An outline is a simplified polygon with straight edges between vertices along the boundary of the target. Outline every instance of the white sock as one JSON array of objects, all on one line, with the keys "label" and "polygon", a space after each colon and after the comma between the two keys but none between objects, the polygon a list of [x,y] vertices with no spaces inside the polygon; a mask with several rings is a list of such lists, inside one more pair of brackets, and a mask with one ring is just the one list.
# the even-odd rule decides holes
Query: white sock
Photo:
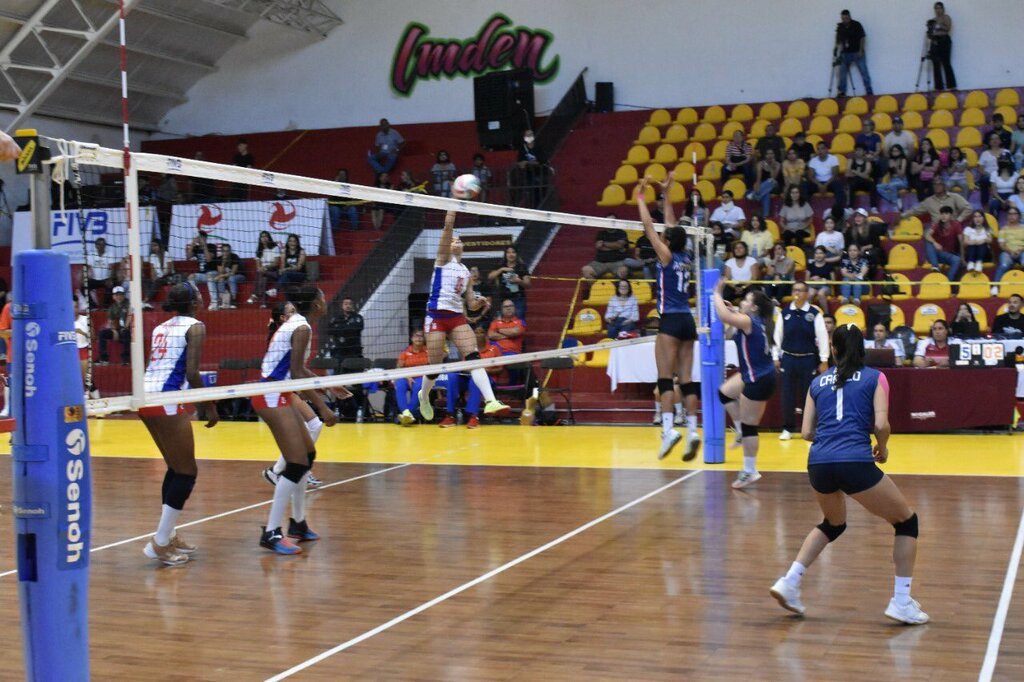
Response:
[{"label": "white sock", "polygon": [[894,582],[894,598],[898,604],[903,605],[908,604],[911,600],[910,592],[911,590],[912,577],[904,577],[896,576]]},{"label": "white sock", "polygon": [[743,459],[744,461],[743,470],[747,472],[752,473],[756,472],[756,456],[744,456]]},{"label": "white sock", "polygon": [[306,422],[306,427],[314,443],[316,443],[324,425],[318,416],[315,416]]},{"label": "white sock", "polygon": [[417,396],[417,400],[419,400],[419,395],[422,395],[428,397],[430,392],[434,386],[437,378],[432,378],[424,376],[422,380],[421,388]]},{"label": "white sock", "polygon": [[674,423],[674,417],[672,413],[667,412],[663,412],[661,416],[662,423],[663,435],[670,433],[672,431]]},{"label": "white sock", "polygon": [[795,560],[791,566],[785,577],[786,582],[795,587],[799,587],[803,576],[807,568]]},{"label": "white sock", "polygon": [[677,402],[674,404],[675,414],[680,415],[684,414],[683,405],[681,402]]},{"label": "white sock", "polygon": [[266,528],[269,531],[282,527],[282,523],[284,515],[297,484],[291,481],[282,475],[278,478]]},{"label": "white sock", "polygon": [[691,435],[695,434],[697,429],[697,419],[696,415],[687,415],[686,420],[688,430]]},{"label": "white sock", "polygon": [[278,459],[272,467],[272,471],[276,474],[280,475],[284,470],[286,466],[286,462],[284,456],[280,455]]},{"label": "white sock", "polygon": [[486,403],[494,402],[495,398],[490,382],[490,380],[486,372],[483,368],[476,368],[471,370],[471,377],[474,383],[480,391]]},{"label": "white sock", "polygon": [[181,511],[163,503],[160,521],[154,537],[157,544],[164,546],[169,544],[173,535],[176,524]]},{"label": "white sock", "polygon": [[291,497],[291,515],[295,521],[300,522],[305,519],[306,497],[305,493],[310,472],[306,472],[298,484],[296,484]]},{"label": "white sock", "polygon": [[655,400],[655,414],[659,417],[660,417],[662,410],[661,403],[660,399],[656,399],[658,400]]}]

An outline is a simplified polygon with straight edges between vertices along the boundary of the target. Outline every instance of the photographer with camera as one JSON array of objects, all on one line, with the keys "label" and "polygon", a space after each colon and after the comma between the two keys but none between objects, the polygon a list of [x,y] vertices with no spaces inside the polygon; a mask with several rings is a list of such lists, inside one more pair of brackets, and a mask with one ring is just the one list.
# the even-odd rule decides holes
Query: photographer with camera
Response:
[{"label": "photographer with camera", "polygon": [[873,95],[872,85],[865,58],[865,48],[866,34],[860,22],[851,19],[850,10],[844,9],[841,13],[841,19],[836,28],[836,60],[834,65],[838,65],[840,69],[837,97],[846,97],[847,80],[851,64],[855,64],[861,76],[867,96]]},{"label": "photographer with camera", "polygon": [[936,2],[934,6],[935,18],[927,21],[927,35],[931,43],[930,57],[932,62],[935,88],[940,91],[946,89],[953,90],[957,88],[956,79],[951,64],[951,41],[952,21],[950,16],[945,13],[943,2]]}]

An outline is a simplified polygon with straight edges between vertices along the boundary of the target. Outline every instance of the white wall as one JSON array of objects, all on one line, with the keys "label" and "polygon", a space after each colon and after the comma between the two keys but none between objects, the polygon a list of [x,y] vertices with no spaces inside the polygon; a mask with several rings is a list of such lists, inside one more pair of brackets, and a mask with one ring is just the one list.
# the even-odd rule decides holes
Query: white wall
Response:
[{"label": "white wall", "polygon": [[[559,76],[536,89],[537,111],[550,110],[582,68],[587,68],[588,93],[595,81],[613,81],[618,104],[642,107],[699,105],[826,96],[834,28],[842,8],[849,7],[868,32],[868,63],[877,93],[913,91],[927,19],[933,16],[931,0],[776,0],[756,3],[745,0],[645,0],[639,4],[613,0],[519,0],[515,2],[435,0],[327,0],[346,23],[315,44],[292,30],[262,22],[253,27],[251,39],[225,54],[217,72],[205,77],[189,91],[190,101],[169,113],[164,130],[177,135],[372,125],[383,115],[397,123],[473,119],[472,79],[462,78],[422,81],[408,98],[397,96],[389,86],[392,57],[408,21],[426,24],[435,38],[467,39],[496,11],[504,12],[515,24],[551,31],[554,38],[547,57],[560,56]],[[972,3],[949,1],[946,8],[954,21],[953,62],[961,88],[1024,85],[1018,46],[1024,11],[1020,0],[988,0]]]}]

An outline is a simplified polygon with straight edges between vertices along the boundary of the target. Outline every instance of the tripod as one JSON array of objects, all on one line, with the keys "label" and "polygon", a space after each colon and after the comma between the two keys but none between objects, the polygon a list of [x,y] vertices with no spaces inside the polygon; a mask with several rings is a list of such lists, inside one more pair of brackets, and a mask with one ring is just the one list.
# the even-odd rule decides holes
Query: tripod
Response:
[{"label": "tripod", "polygon": [[[932,90],[932,49],[932,38],[930,30],[925,34],[919,65],[919,68],[915,85],[915,92],[919,91],[920,83],[924,72],[926,81],[926,93]],[[929,62],[929,68],[925,68],[925,61]]]},{"label": "tripod", "polygon": [[[833,50],[831,73],[828,91],[828,96],[832,98],[834,87],[838,93],[838,87],[836,83],[836,72],[844,68],[839,51],[838,44]],[[851,72],[848,68],[847,75],[851,93],[856,97],[856,86]]]}]

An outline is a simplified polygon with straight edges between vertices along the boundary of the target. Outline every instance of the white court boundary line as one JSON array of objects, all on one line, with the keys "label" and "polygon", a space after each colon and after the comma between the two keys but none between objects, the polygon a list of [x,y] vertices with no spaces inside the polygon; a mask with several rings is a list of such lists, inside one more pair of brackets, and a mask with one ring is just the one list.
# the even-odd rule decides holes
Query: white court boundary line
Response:
[{"label": "white court boundary line", "polygon": [[1006,619],[1024,546],[1024,510],[1021,517],[1015,541],[1009,562],[997,610],[995,614],[985,657],[979,676],[979,682],[988,682],[992,681]]},{"label": "white court boundary line", "polygon": [[[411,462],[392,466],[357,476],[327,484],[322,485],[314,489],[306,491],[306,495],[339,485],[353,482],[410,466],[417,463]],[[176,528],[185,528],[247,511],[271,504],[273,499],[238,508],[177,525]],[[138,536],[91,548],[90,553],[112,548],[150,538],[154,534],[150,532]],[[0,573],[1,578],[17,573],[17,568]]]},{"label": "white court boundary line", "polygon": [[266,680],[266,682],[278,682],[287,678],[391,628],[467,590],[528,560],[653,497],[701,473],[703,470],[698,469],[673,480],[666,484],[589,522],[490,571],[406,612],[387,622],[320,654]]}]

